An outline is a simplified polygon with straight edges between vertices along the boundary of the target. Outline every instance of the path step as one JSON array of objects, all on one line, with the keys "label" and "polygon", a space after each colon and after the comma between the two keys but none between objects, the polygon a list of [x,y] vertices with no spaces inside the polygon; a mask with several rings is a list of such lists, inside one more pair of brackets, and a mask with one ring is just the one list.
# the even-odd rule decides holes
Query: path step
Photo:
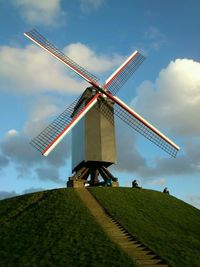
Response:
[{"label": "path step", "polygon": [[75,188],[76,191],[81,199],[85,204],[101,226],[105,232],[111,239],[115,243],[127,254],[131,257],[133,261],[137,263],[139,266],[158,267],[171,267],[166,262],[153,252],[145,245],[138,240],[136,236],[132,236],[129,232],[126,231],[122,225],[109,215],[93,196],[86,188]]}]

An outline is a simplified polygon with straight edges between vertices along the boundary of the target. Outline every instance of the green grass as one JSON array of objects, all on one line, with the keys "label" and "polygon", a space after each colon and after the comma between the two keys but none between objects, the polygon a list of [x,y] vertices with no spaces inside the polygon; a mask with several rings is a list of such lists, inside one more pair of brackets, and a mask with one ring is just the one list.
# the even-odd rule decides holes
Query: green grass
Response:
[{"label": "green grass", "polygon": [[35,193],[0,201],[0,267],[41,267],[84,266],[134,266],[131,260],[111,242],[101,229],[73,189],[60,189],[50,191]]},{"label": "green grass", "polygon": [[[78,266],[134,266],[130,259],[111,242],[101,229],[73,189],[60,189],[35,193],[0,201],[0,267],[19,267]],[[171,196],[151,190],[141,190],[129,188],[108,188],[89,188],[103,206],[131,233],[137,236],[143,242],[159,255],[165,259],[175,267],[200,267],[200,211],[189,205]]]},{"label": "green grass", "polygon": [[131,233],[137,236],[140,240],[146,244],[159,255],[167,260],[173,266],[178,267],[195,267],[200,266],[200,211],[197,209],[175,198],[175,197],[151,190],[124,188],[91,188],[90,190],[99,201],[109,212],[115,218]]}]

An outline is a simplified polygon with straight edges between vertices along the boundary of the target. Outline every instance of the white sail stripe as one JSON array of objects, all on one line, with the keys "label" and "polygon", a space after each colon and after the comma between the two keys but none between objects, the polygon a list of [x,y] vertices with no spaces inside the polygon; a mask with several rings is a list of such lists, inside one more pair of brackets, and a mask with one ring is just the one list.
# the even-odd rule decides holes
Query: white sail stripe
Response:
[{"label": "white sail stripe", "polygon": [[135,56],[138,52],[137,50],[133,52],[120,66],[121,67],[116,68],[118,69],[114,71],[109,77],[106,81],[105,86],[108,82],[109,84],[109,82],[120,70],[121,69],[122,69],[124,65],[126,65],[128,61],[130,61],[131,58]]},{"label": "white sail stripe", "polygon": [[91,103],[74,121],[62,134],[48,149],[43,155],[46,156],[50,155],[49,154],[58,144],[66,135],[80,120],[95,104],[97,102],[97,98],[95,98]]},{"label": "white sail stripe", "polygon": [[94,82],[94,81],[89,79],[81,73],[79,72],[71,66],[62,60],[58,57],[43,46],[34,39],[25,33],[24,34],[24,35],[35,43],[42,48],[52,55],[54,57],[66,65],[80,76],[90,83],[90,82]]},{"label": "white sail stripe", "polygon": [[112,97],[114,98],[123,105],[132,113],[138,117],[139,117],[140,121],[143,122],[151,129],[156,133],[162,137],[163,139],[168,141],[168,143],[169,143],[173,146],[178,150],[180,150],[180,147],[178,146],[171,140],[167,137],[151,124],[147,121],[141,116],[127,105],[125,103],[115,96]]}]

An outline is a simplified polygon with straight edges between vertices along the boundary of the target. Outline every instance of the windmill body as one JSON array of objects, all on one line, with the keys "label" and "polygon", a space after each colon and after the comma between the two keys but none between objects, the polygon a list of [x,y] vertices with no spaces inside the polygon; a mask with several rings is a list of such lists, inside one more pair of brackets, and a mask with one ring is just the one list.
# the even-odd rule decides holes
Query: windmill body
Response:
[{"label": "windmill body", "polygon": [[[99,184],[99,179],[92,176],[98,176],[99,172],[103,172],[103,167],[107,168],[111,165],[116,163],[116,152],[115,133],[114,120],[113,101],[107,98],[101,97],[97,102],[87,113],[75,126],[72,130],[72,170],[75,174],[75,176],[69,179],[74,180],[79,172],[80,174],[79,178],[86,180],[87,176],[91,175],[91,181],[90,181],[92,185]],[[73,116],[76,114],[77,110],[81,106],[85,106],[92,96],[96,90],[94,87],[88,87],[82,95],[80,100],[78,104],[74,109]],[[88,170],[86,173],[85,178],[82,174],[84,170]],[[105,180],[109,179],[105,175]]]},{"label": "windmill body", "polygon": [[35,29],[23,34],[28,38],[67,66],[88,82],[91,86],[86,89],[80,97],[79,97],[47,127],[37,136],[30,143],[46,157],[58,144],[71,129],[72,131],[72,169],[73,175],[69,177],[68,186],[83,186],[90,176],[90,185],[97,185],[101,184],[99,180],[100,175],[103,179],[105,184],[114,186],[118,185],[117,179],[106,169],[111,165],[116,163],[115,129],[114,126],[114,116],[118,117],[128,125],[156,145],[175,158],[180,148],[172,141],[146,120],[117,97],[115,95],[124,84],[132,75],[138,67],[144,61],[144,57],[137,51],[133,52],[115,72],[108,78],[103,86],[98,85],[98,78],[89,72],[65,55],[39,33]]},{"label": "windmill body", "polygon": [[[116,163],[116,152],[115,137],[114,120],[113,103],[108,99],[99,99],[98,101],[87,113],[72,130],[72,170],[73,172],[77,170],[81,167],[86,164],[96,164],[101,165],[107,167],[112,164]],[[86,89],[82,96],[82,104],[86,104],[92,93],[91,90],[94,87]]]}]

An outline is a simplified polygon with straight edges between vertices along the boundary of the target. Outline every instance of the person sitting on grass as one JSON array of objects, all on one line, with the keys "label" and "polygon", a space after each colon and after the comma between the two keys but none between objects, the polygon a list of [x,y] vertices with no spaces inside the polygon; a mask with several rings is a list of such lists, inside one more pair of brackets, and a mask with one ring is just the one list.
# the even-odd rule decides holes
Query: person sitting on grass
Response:
[{"label": "person sitting on grass", "polygon": [[106,186],[110,186],[111,188],[112,184],[112,179],[110,178],[106,180],[105,185]]},{"label": "person sitting on grass", "polygon": [[163,191],[163,193],[168,194],[169,194],[169,191],[167,187],[165,187]]},{"label": "person sitting on grass", "polygon": [[141,189],[141,186],[140,188],[137,182],[137,180],[134,180],[132,183],[132,188],[137,188]]}]

